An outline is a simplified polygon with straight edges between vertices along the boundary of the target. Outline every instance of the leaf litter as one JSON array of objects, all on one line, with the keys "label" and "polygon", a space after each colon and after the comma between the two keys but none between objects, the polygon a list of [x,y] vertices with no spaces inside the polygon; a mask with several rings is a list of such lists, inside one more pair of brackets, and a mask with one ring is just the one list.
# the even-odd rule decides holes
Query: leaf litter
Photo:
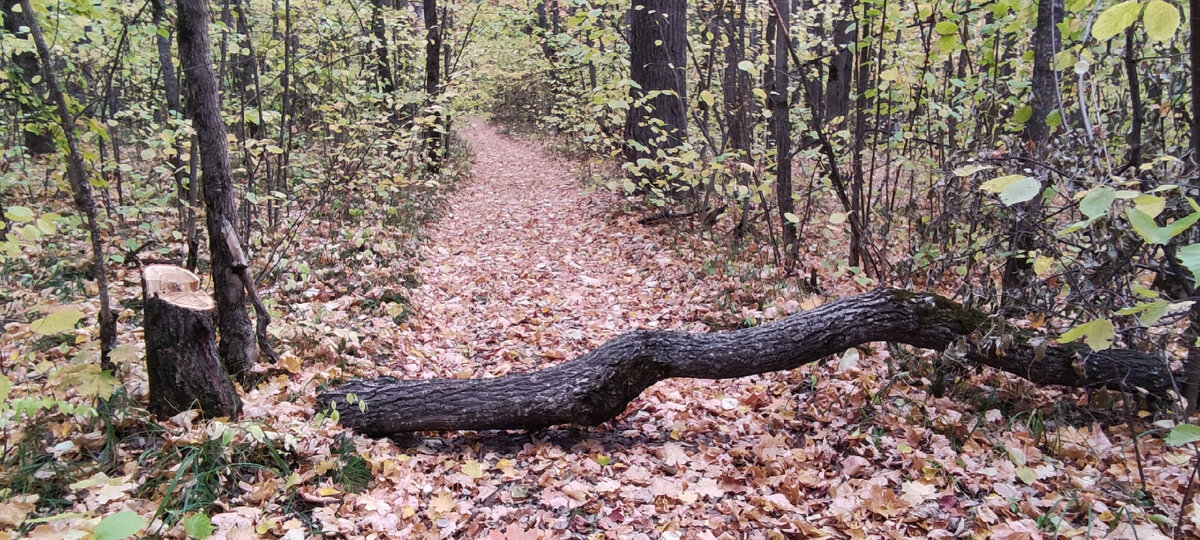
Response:
[{"label": "leaf litter", "polygon": [[[239,422],[203,421],[186,412],[164,423],[158,436],[126,436],[110,470],[91,470],[65,484],[52,513],[33,495],[12,491],[0,505],[0,535],[53,538],[137,527],[169,537],[204,534],[219,538],[338,536],[350,538],[960,538],[1018,539],[1063,536],[1163,537],[1160,515],[1196,533],[1200,515],[1176,516],[1191,468],[1189,457],[1147,436],[1134,445],[1128,423],[1099,423],[1057,410],[1087,411],[1085,394],[1040,387],[997,372],[975,373],[947,397],[933,397],[920,379],[896,374],[891,350],[864,348],[852,362],[840,356],[795,370],[727,381],[677,379],[654,384],[616,420],[595,428],[564,427],[533,432],[423,433],[395,440],[358,438],[312,410],[318,390],[355,376],[492,377],[547,367],[574,358],[631,329],[664,329],[703,332],[761,323],[865,288],[849,276],[831,277],[822,296],[801,292],[800,284],[769,264],[768,247],[752,244],[733,257],[720,234],[638,225],[639,215],[615,194],[583,188],[573,165],[476,119],[464,133],[473,150],[473,179],[462,182],[420,242],[382,226],[370,229],[373,245],[314,226],[304,228],[299,250],[313,258],[314,278],[301,290],[274,289],[283,361],[260,369],[262,382],[244,394],[244,418]],[[28,396],[51,364],[72,365],[67,347],[48,349],[38,367],[25,366],[22,347],[70,308],[49,303],[35,322],[9,322],[0,343],[15,396]],[[259,460],[271,467],[220,469],[225,497],[182,501],[202,481],[204,469],[186,458],[213,440],[228,459]],[[38,444],[56,458],[69,461],[103,445],[96,432],[81,433],[67,414],[56,416]],[[146,391],[139,344],[122,352],[129,399],[141,399]],[[135,270],[116,282],[118,298],[140,297]],[[813,248],[805,262],[816,267],[840,254]],[[140,342],[126,309],[122,344]],[[6,427],[6,445],[20,444],[21,431]],[[95,318],[95,306],[83,303],[82,316]]]}]

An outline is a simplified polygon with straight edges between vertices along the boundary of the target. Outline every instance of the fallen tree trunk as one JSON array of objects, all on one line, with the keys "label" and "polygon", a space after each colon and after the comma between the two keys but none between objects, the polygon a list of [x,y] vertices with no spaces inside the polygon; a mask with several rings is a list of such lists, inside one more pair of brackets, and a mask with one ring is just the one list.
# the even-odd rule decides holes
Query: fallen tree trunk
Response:
[{"label": "fallen tree trunk", "polygon": [[[636,331],[621,335],[582,357],[548,369],[496,378],[405,380],[389,377],[354,380],[319,396],[319,407],[337,406],[342,424],[366,435],[379,436],[425,430],[501,429],[534,429],[560,424],[596,425],[617,417],[647,386],[672,377],[724,379],[795,368],[865,343],[887,341],[940,351],[971,335],[988,317],[937,295],[913,293],[895,289],[884,289],[835,301],[762,326],[721,333],[697,334],[669,331]],[[1092,351],[1084,346],[1047,346],[1041,352],[1025,344],[997,350],[968,345],[966,358],[1021,376],[1039,384],[1129,390],[1138,387],[1158,396],[1173,388],[1171,372],[1163,359],[1131,350]]]}]

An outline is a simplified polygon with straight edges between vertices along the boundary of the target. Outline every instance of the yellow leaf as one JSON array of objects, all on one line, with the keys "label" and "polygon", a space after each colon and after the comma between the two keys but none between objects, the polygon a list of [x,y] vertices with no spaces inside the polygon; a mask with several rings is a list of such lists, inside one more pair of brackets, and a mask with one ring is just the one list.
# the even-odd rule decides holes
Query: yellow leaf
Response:
[{"label": "yellow leaf", "polygon": [[456,505],[454,498],[450,493],[443,491],[434,498],[432,502],[432,509],[435,513],[440,514],[446,513],[452,511]]},{"label": "yellow leaf", "polygon": [[57,311],[33,322],[30,326],[30,330],[40,335],[49,335],[61,333],[74,328],[74,326],[84,315],[78,308],[72,307],[70,308]]},{"label": "yellow leaf", "polygon": [[291,354],[285,354],[281,357],[280,362],[281,366],[289,372],[294,374],[300,372],[302,361],[298,356]]},{"label": "yellow leaf", "polygon": [[461,467],[461,470],[465,475],[476,479],[481,478],[484,474],[479,463],[473,460],[465,462]]},{"label": "yellow leaf", "polygon": [[1033,266],[1034,271],[1037,276],[1041,277],[1051,269],[1056,259],[1039,255],[1035,260]]},{"label": "yellow leaf", "polygon": [[1162,197],[1146,194],[1148,195],[1140,195],[1134,198],[1133,201],[1135,208],[1152,218],[1156,217],[1162,212],[1165,207],[1166,200]]},{"label": "yellow leaf", "polygon": [[317,492],[319,496],[325,497],[339,494],[340,492],[336,487],[325,487],[319,488]]}]

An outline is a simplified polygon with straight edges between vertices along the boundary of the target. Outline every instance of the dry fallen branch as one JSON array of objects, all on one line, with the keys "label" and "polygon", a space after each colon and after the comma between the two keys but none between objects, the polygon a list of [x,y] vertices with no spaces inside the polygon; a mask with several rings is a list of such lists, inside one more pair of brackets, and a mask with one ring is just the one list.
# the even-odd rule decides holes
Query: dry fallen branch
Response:
[{"label": "dry fallen branch", "polygon": [[[424,430],[497,429],[534,429],[559,424],[597,425],[618,416],[647,386],[672,377],[726,379],[794,368],[865,343],[887,341],[941,351],[969,335],[987,320],[987,316],[936,295],[884,289],[835,301],[770,324],[728,332],[701,334],[667,331],[635,331],[623,335],[570,362],[539,371],[484,379],[403,380],[392,377],[354,380],[319,396],[319,408],[336,403],[342,424],[367,435],[380,436]],[[1041,355],[1031,346],[1019,345],[998,351],[968,346],[967,358],[1043,384],[1121,389],[1141,388],[1157,396],[1173,388],[1171,374],[1162,358],[1130,350],[1093,351],[1083,346],[1047,346]]]}]

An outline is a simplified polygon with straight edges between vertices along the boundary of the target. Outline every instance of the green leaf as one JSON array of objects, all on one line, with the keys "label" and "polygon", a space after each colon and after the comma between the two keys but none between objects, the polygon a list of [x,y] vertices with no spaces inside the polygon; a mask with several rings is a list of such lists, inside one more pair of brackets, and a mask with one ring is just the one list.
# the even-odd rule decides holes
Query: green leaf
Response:
[{"label": "green leaf", "polygon": [[1165,42],[1172,38],[1180,25],[1180,14],[1175,7],[1162,0],[1151,0],[1144,9],[1143,20],[1149,40]]},{"label": "green leaf", "polygon": [[936,40],[935,44],[938,49],[943,52],[952,52],[958,47],[958,34],[942,35]]},{"label": "green leaf", "polygon": [[1197,222],[1200,218],[1200,212],[1195,212],[1164,227],[1158,227],[1151,217],[1136,208],[1131,208],[1126,211],[1127,216],[1134,231],[1140,235],[1144,241],[1150,244],[1165,244],[1172,238],[1183,232]]},{"label": "green leaf", "polygon": [[1115,327],[1109,319],[1098,319],[1077,326],[1060,336],[1057,341],[1061,344],[1069,343],[1083,337],[1088,347],[1095,351],[1100,351],[1110,348],[1115,335]]},{"label": "green leaf", "polygon": [[1166,312],[1170,305],[1170,303],[1164,300],[1158,300],[1156,301],[1144,302],[1116,311],[1115,314],[1121,316],[1134,315],[1138,315],[1139,322],[1145,326],[1153,326]]},{"label": "green leaf", "polygon": [[49,335],[61,333],[74,328],[75,324],[83,317],[83,313],[77,308],[70,308],[55,312],[35,321],[30,325],[30,329],[34,332],[40,335]]},{"label": "green leaf", "polygon": [[1021,108],[1017,110],[1012,119],[1015,123],[1022,124],[1026,123],[1032,116],[1032,109],[1030,105],[1026,105]]},{"label": "green leaf", "polygon": [[1166,443],[1172,446],[1181,446],[1200,441],[1200,426],[1185,423],[1175,426],[1165,440]]},{"label": "green leaf", "polygon": [[94,540],[118,540],[135,535],[145,525],[145,520],[135,512],[129,511],[123,511],[103,518],[93,531]]},{"label": "green leaf", "polygon": [[790,223],[797,224],[801,221],[795,214],[788,212],[789,213],[784,213],[783,217]]},{"label": "green leaf", "polygon": [[1114,189],[1110,187],[1104,186],[1088,193],[1080,202],[1079,207],[1081,212],[1089,218],[1094,219],[1107,213],[1108,210],[1116,198],[1116,193]]},{"label": "green leaf", "polygon": [[1033,468],[1026,466],[1015,467],[1015,474],[1021,481],[1028,485],[1032,485],[1037,479],[1037,473]]},{"label": "green leaf", "polygon": [[185,533],[190,537],[200,540],[204,540],[210,537],[216,528],[212,525],[210,517],[203,513],[197,513],[185,519],[184,524]]},{"label": "green leaf", "polygon": [[948,35],[956,34],[959,28],[956,23],[949,21],[941,21],[936,24],[934,29],[938,34],[943,36]]},{"label": "green leaf", "polygon": [[1047,126],[1052,128],[1060,126],[1062,124],[1062,120],[1061,113],[1057,110],[1050,112],[1046,117],[1045,120]]},{"label": "green leaf", "polygon": [[1140,3],[1136,0],[1127,0],[1102,11],[1094,23],[1092,30],[1092,37],[1101,41],[1106,40],[1122,32],[1136,21],[1140,11]]},{"label": "green leaf", "polygon": [[10,393],[12,387],[12,383],[10,379],[6,376],[0,374],[0,403],[7,402],[8,397]]},{"label": "green leaf", "polygon": [[994,194],[998,194],[1012,184],[1027,177],[1024,175],[1017,174],[1015,175],[1008,175],[995,178],[984,182],[980,187],[983,191]]},{"label": "green leaf", "polygon": [[1006,205],[1010,205],[1027,201],[1038,195],[1042,187],[1039,181],[1035,178],[1023,175],[1015,174],[996,178],[983,183],[980,189],[990,193],[998,193],[1002,202]]},{"label": "green leaf", "polygon": [[1178,248],[1177,255],[1180,263],[1188,269],[1193,274],[1193,280],[1200,280],[1200,243],[1196,243]]},{"label": "green leaf", "polygon": [[56,221],[61,218],[56,214],[44,214],[37,219],[37,228],[46,234],[54,234],[57,230],[57,225]]},{"label": "green leaf", "polygon": [[34,214],[32,210],[26,207],[20,206],[15,206],[13,207],[9,207],[5,212],[5,216],[10,220],[16,222],[25,222],[32,221],[34,217]]}]

